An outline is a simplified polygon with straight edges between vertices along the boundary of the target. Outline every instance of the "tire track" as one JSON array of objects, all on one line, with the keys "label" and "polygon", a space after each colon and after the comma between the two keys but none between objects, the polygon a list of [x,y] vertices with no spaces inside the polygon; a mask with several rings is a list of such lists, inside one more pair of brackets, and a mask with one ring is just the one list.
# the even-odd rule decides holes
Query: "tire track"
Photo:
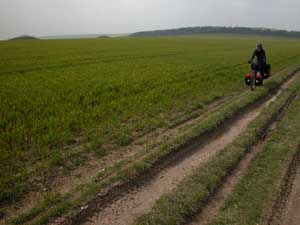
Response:
[{"label": "tire track", "polygon": [[[220,188],[216,192],[216,193],[209,201],[206,207],[204,207],[201,211],[192,221],[189,225],[207,225],[212,223],[214,218],[218,215],[221,209],[225,202],[231,195],[235,188],[250,165],[257,155],[262,151],[263,151],[264,147],[270,138],[273,132],[276,128],[278,123],[285,113],[289,106],[292,102],[296,96],[294,93],[285,105],[271,124],[270,124],[268,129],[262,137],[262,139],[252,147],[233,170],[227,177]],[[278,92],[266,105],[270,104],[273,101],[278,97],[282,90],[279,90]],[[288,88],[286,87],[295,79],[291,79],[290,81],[283,85],[282,89]]]},{"label": "tire track", "polygon": [[[229,144],[242,133],[246,130],[247,126],[258,116],[263,109],[280,95],[281,91],[280,89],[273,97],[265,100],[257,106],[252,108],[245,113],[235,118],[231,124],[221,131],[209,138],[207,142],[197,147],[193,154],[189,155],[181,160],[177,160],[176,164],[171,165],[157,174],[148,182],[144,185],[128,192],[116,199],[108,206],[99,208],[97,213],[83,223],[87,225],[92,225],[96,224],[101,225],[115,225],[113,224],[124,225],[131,224],[137,216],[148,212],[157,200],[163,195],[175,189],[179,182],[192,173],[196,167],[204,166],[202,165]],[[283,89],[287,88],[293,79],[280,87]]]},{"label": "tire track", "polygon": [[[206,118],[212,113],[217,111],[227,104],[229,100],[238,99],[249,93],[248,91],[243,91],[242,93],[222,98],[211,103],[206,108],[194,110],[190,113],[185,115],[181,122],[170,128],[159,129],[144,136],[138,138],[129,146],[118,149],[119,151],[113,150],[112,153],[100,160],[96,160],[92,158],[88,160],[89,162],[86,167],[79,167],[79,169],[73,171],[68,176],[64,176],[58,179],[53,178],[51,186],[47,186],[47,190],[52,192],[57,192],[61,194],[65,194],[72,190],[76,186],[83,184],[90,180],[94,179],[94,178],[98,172],[124,159],[133,158],[136,162],[141,156],[141,154],[137,154],[150,145],[157,146],[167,140],[174,138],[179,134],[199,123]],[[40,196],[39,193],[33,193],[33,196],[29,193],[26,198],[23,205],[19,208],[8,209],[8,213],[5,218],[0,219],[0,224],[6,220],[14,216],[25,212],[33,207],[35,203],[40,200],[45,193],[44,191]],[[275,76],[287,70],[287,68],[274,75]],[[209,139],[214,139],[218,134],[217,134]],[[206,161],[212,156],[208,155]],[[186,156],[180,156],[180,158],[184,158]],[[226,132],[226,128],[222,131]],[[285,84],[289,82],[288,80]]]},{"label": "tire track", "polygon": [[279,196],[276,201],[274,205],[270,216],[266,224],[269,225],[298,225],[300,220],[300,143],[298,149],[292,160],[287,172],[283,178],[281,184]]}]

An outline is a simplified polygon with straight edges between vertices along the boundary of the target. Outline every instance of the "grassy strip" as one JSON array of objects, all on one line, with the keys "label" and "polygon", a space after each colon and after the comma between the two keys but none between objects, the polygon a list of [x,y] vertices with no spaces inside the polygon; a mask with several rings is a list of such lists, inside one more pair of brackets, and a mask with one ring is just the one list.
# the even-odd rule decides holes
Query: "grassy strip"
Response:
[{"label": "grassy strip", "polygon": [[275,103],[273,103],[262,112],[242,135],[238,139],[228,146],[221,152],[215,156],[212,160],[207,163],[205,167],[198,168],[195,173],[184,180],[174,192],[163,196],[157,202],[149,213],[142,216],[137,219],[135,225],[148,225],[152,224],[159,225],[175,225],[184,223],[187,216],[193,214],[203,207],[208,199],[220,185],[229,172],[240,160],[250,148],[261,136],[265,131],[269,124],[277,115],[279,110],[284,106],[287,101],[299,88],[299,84],[294,84],[293,86],[282,94]]},{"label": "grassy strip", "polygon": [[[105,178],[99,182],[93,182],[84,186],[81,186],[81,192],[79,197],[75,198],[70,198],[64,202],[53,207],[48,211],[45,210],[41,217],[31,224],[37,225],[44,224],[51,218],[65,213],[71,209],[77,209],[85,202],[93,201],[96,194],[104,188],[116,182],[125,182],[136,177],[141,174],[151,170],[154,164],[176,151],[186,144],[188,142],[208,132],[214,131],[216,129],[226,120],[233,117],[241,110],[251,104],[268,95],[270,91],[276,89],[290,74],[283,74],[273,78],[273,79],[267,82],[265,86],[259,89],[254,93],[250,95],[246,95],[242,98],[229,104],[221,110],[212,115],[205,121],[194,128],[189,132],[163,145],[155,151],[148,154],[145,158],[138,162],[134,163],[130,166],[124,169],[121,165],[123,165],[123,163],[113,166],[105,171],[100,173],[97,180]],[[77,210],[70,216],[72,217],[78,214]],[[30,211],[24,214],[31,214],[31,211]],[[108,173],[113,175],[107,177]],[[27,216],[21,215],[22,218]],[[18,221],[17,217],[16,221]]]},{"label": "grassy strip", "polygon": [[271,139],[266,146],[264,150],[257,158],[243,177],[229,200],[225,204],[222,210],[213,223],[214,225],[229,224],[238,224],[243,225],[256,224],[260,223],[265,212],[272,207],[274,196],[278,195],[278,188],[277,184],[280,179],[286,172],[293,157],[297,150],[297,146],[300,142],[300,123],[298,114],[300,109],[300,96],[298,96],[290,107],[289,111],[281,122],[277,129],[273,134]]},{"label": "grassy strip", "polygon": [[60,195],[49,195],[45,197],[44,201],[43,201],[39,203],[34,207],[30,210],[30,212],[20,215],[20,216],[12,221],[10,221],[14,224],[21,224],[32,219],[41,213],[45,210],[52,206],[63,202],[67,200],[68,198],[68,196],[61,197]]}]

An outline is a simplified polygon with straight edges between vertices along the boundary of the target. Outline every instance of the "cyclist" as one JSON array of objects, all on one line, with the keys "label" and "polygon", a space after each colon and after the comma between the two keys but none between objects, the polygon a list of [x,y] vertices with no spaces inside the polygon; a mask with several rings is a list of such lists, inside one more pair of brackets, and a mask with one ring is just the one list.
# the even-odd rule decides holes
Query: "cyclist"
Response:
[{"label": "cyclist", "polygon": [[[257,69],[254,69],[258,71],[262,74],[264,74],[266,69],[266,53],[262,45],[263,44],[257,44],[255,49],[250,60],[248,62],[252,64],[252,68],[253,66]],[[251,81],[251,86],[250,84],[251,90],[254,90],[253,85],[254,80],[255,82],[255,78],[256,74],[254,73],[252,78]],[[256,57],[257,65],[253,64],[253,59]]]},{"label": "cyclist", "polygon": [[249,61],[250,64],[256,56],[258,69],[261,73],[264,73],[266,62],[267,64],[266,53],[262,45],[263,44],[257,44],[257,45],[250,60]]}]

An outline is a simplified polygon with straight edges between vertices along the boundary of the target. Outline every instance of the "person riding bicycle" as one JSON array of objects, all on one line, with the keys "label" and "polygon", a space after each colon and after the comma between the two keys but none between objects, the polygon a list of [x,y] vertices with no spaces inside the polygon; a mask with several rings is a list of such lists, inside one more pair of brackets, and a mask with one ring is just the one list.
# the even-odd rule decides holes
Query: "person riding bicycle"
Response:
[{"label": "person riding bicycle", "polygon": [[266,72],[265,71],[266,63],[267,65],[266,53],[262,45],[263,44],[257,44],[257,45],[250,60],[249,59],[249,63],[252,63],[254,58],[256,57],[257,61],[258,70],[262,73]]},{"label": "person riding bicycle", "polygon": [[[264,49],[263,48],[262,44],[257,44],[255,49],[250,60],[248,61],[251,65],[253,71],[253,75],[251,76],[250,83],[250,87],[253,92],[254,88],[254,84],[256,84],[256,82],[260,82],[257,79],[257,73],[261,74],[260,75],[260,76],[265,74],[266,72],[266,53]],[[253,58],[256,58],[256,62],[252,61],[255,59]]]}]

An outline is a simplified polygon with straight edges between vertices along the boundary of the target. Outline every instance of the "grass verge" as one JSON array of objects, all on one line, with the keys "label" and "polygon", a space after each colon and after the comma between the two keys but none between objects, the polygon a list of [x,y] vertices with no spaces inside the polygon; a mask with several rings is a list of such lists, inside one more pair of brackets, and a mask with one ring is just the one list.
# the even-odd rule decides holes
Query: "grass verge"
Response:
[{"label": "grass verge", "polygon": [[209,198],[222,183],[225,178],[245,154],[249,151],[251,147],[265,132],[269,125],[277,116],[286,103],[294,94],[299,88],[299,84],[293,84],[290,88],[283,93],[279,98],[262,112],[239,138],[214,157],[204,166],[202,166],[196,170],[194,174],[183,180],[175,191],[169,194],[163,196],[159,199],[150,212],[138,218],[135,223],[137,225],[148,225],[152,224],[159,225],[175,225],[182,224],[186,221],[187,217],[199,211],[206,203]]}]

